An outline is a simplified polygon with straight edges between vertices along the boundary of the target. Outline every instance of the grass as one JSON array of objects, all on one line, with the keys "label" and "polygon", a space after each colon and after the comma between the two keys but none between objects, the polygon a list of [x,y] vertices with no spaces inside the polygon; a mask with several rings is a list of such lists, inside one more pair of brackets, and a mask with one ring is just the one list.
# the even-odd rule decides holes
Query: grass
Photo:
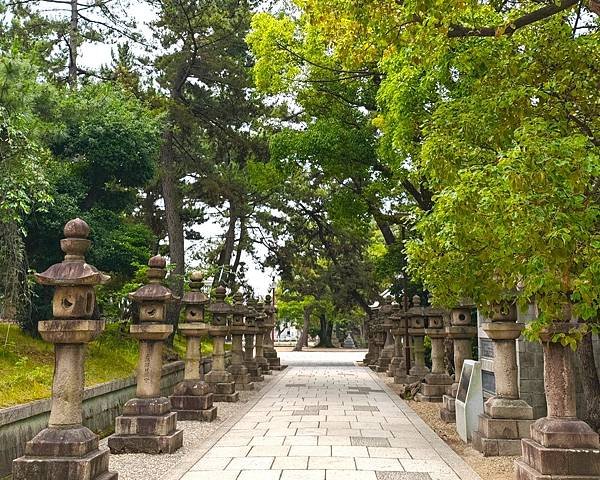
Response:
[{"label": "grass", "polygon": [[[53,346],[38,338],[34,338],[23,332],[16,325],[0,324],[0,398],[0,408],[50,397],[54,365]],[[128,335],[128,326],[123,324],[110,323],[100,337],[89,344],[85,366],[86,386],[93,385],[132,375],[136,368],[138,356],[138,342]],[[185,351],[185,339],[177,335],[174,342],[174,349],[164,352],[167,359],[183,358]],[[203,341],[202,348],[203,354],[212,353],[212,345],[207,341]]]}]

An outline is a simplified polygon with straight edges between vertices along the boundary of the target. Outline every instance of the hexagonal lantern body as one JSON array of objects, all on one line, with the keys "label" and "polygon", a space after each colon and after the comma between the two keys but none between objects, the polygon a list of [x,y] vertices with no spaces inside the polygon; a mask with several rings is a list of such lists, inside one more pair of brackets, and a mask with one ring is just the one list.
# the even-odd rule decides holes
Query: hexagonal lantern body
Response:
[{"label": "hexagonal lantern body", "polygon": [[201,291],[203,284],[203,276],[201,272],[192,272],[189,283],[190,291],[185,293],[182,299],[182,302],[185,307],[185,319],[187,322],[202,323],[204,322],[205,312],[206,305],[209,303],[209,299],[205,293]]},{"label": "hexagonal lantern body", "polygon": [[451,310],[450,319],[452,326],[467,326],[471,325],[472,315],[470,306],[459,306]]},{"label": "hexagonal lantern body", "polygon": [[228,323],[228,317],[231,312],[231,308],[229,304],[225,302],[226,290],[224,286],[220,285],[215,289],[215,301],[209,305],[208,310],[212,315],[211,325],[217,327],[227,327]]},{"label": "hexagonal lantern body", "polygon": [[413,305],[408,311],[409,319],[410,323],[409,326],[411,329],[420,330],[425,328],[425,315],[424,309],[421,305],[421,300],[418,295],[414,295],[412,301]]},{"label": "hexagonal lantern body", "polygon": [[139,317],[141,322],[164,323],[166,316],[166,304],[176,300],[176,298],[171,291],[160,283],[166,277],[166,261],[163,257],[155,256],[150,259],[148,265],[150,267],[147,272],[149,283],[144,285],[134,292],[129,294],[129,298],[139,305]]},{"label": "hexagonal lantern body", "polygon": [[239,328],[245,326],[245,318],[249,310],[243,303],[243,297],[241,292],[237,292],[233,297],[234,303],[232,307],[232,321],[231,326]]},{"label": "hexagonal lantern body", "polygon": [[427,307],[424,309],[424,313],[426,320],[426,328],[434,330],[437,329],[443,329],[444,325],[444,314],[445,314],[444,310],[431,307]]}]

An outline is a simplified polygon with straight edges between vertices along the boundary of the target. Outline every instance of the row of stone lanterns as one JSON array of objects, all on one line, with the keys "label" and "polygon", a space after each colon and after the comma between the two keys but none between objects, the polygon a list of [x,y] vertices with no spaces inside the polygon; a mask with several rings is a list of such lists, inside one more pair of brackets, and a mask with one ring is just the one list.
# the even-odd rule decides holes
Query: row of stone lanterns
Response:
[{"label": "row of stone lanterns", "polygon": [[[244,306],[242,294],[235,293],[233,306],[225,302],[226,290],[221,286],[217,287],[213,302],[202,291],[202,275],[195,271],[190,277],[190,290],[182,298],[186,319],[178,327],[187,342],[184,379],[176,386],[172,395],[167,398],[161,394],[162,357],[163,343],[173,332],[173,325],[164,324],[167,304],[179,300],[160,282],[166,277],[166,260],[159,256],[152,257],[148,264],[148,283],[130,295],[130,299],[139,305],[139,323],[131,325],[129,333],[140,342],[136,397],[127,401],[115,424],[115,434],[108,438],[108,449],[99,447],[98,436],[82,425],[85,346],[103,331],[105,322],[91,318],[96,308],[94,287],[110,279],[85,262],[85,254],[91,245],[88,226],[83,220],[75,219],[66,224],[61,247],[65,253],[65,260],[36,276],[38,283],[55,287],[53,302],[53,320],[39,322],[39,332],[45,340],[55,344],[55,370],[52,393],[52,407],[48,427],[27,443],[24,456],[13,461],[13,480],[114,480],[119,475],[108,471],[109,448],[112,453],[172,453],[182,446],[183,432],[177,428],[177,420],[213,421],[218,413],[214,401],[236,402],[239,397],[239,390],[249,390],[269,372],[269,362],[263,356],[263,338],[271,338],[276,308],[269,303],[266,311],[263,303],[250,299]],[[213,338],[213,367],[204,377],[202,368],[201,339],[204,335]],[[226,370],[224,342],[227,335],[232,337],[232,364]],[[269,355],[277,369],[282,369],[276,353]],[[210,324],[205,323],[205,310],[212,315]]]}]

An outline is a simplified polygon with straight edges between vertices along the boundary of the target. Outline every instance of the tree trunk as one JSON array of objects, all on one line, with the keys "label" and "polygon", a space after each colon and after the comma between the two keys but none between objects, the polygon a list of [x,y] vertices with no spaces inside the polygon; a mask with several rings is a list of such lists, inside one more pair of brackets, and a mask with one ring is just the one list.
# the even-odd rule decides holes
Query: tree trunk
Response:
[{"label": "tree trunk", "polygon": [[77,59],[78,53],[79,41],[78,22],[79,18],[78,7],[78,0],[71,0],[70,4],[71,10],[71,14],[69,28],[69,47],[69,58],[68,81],[69,86],[73,89],[77,88],[78,74]]},{"label": "tree trunk", "polygon": [[[183,227],[183,222],[181,216],[182,201],[178,186],[178,179],[176,174],[175,155],[173,143],[173,129],[169,126],[163,136],[163,141],[160,151],[160,161],[162,169],[161,176],[161,183],[165,207],[165,215],[167,223],[170,259],[175,266],[170,275],[170,287],[176,296],[181,297],[183,293],[185,266],[185,249]],[[174,326],[174,332],[169,338],[168,343],[172,345],[174,334],[177,329],[181,305],[179,301],[169,304],[167,310],[166,321]]]},{"label": "tree trunk", "polygon": [[230,264],[234,249],[235,239],[235,235],[237,220],[237,211],[232,200],[230,200],[229,217],[229,224],[217,263],[221,270],[217,276],[216,274],[213,283],[213,287],[215,287],[220,283],[224,282],[228,285],[231,272],[230,271]]},{"label": "tree trunk", "polygon": [[577,355],[580,366],[581,378],[585,401],[586,413],[585,421],[596,431],[600,431],[600,380],[594,353],[593,348],[592,334],[586,334],[583,338],[577,351]]},{"label": "tree trunk", "polygon": [[307,347],[308,337],[308,331],[310,322],[310,318],[312,311],[312,307],[304,307],[303,316],[303,326],[301,334],[293,350],[294,351],[301,351],[306,344]]},{"label": "tree trunk", "polygon": [[326,314],[322,313],[319,318],[320,322],[319,343],[316,347],[329,348],[333,348],[333,345],[331,341],[331,334],[332,328],[330,328],[330,323],[327,319]]}]

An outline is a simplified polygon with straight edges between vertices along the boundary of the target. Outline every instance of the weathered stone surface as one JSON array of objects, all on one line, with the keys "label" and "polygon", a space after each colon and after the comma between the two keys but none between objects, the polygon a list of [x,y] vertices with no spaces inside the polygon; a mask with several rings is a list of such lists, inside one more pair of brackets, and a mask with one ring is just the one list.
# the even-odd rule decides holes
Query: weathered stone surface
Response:
[{"label": "weathered stone surface", "polygon": [[87,428],[82,426],[68,429],[58,428],[47,428],[43,430],[25,445],[25,455],[49,457],[73,457],[84,456],[98,448],[98,439],[97,435]]},{"label": "weathered stone surface", "polygon": [[151,435],[147,436],[137,435],[114,435],[109,438],[109,447],[112,454],[137,453],[147,453],[151,454],[168,453],[173,453],[179,449],[183,443],[183,430],[177,430],[168,435],[161,436]]},{"label": "weathered stone surface", "polygon": [[137,435],[144,436],[148,435],[161,436],[165,436],[169,435],[176,429],[177,421],[177,415],[174,411],[167,414],[159,416],[121,416],[117,418],[115,426],[115,435]]},{"label": "weathered stone surface", "polygon": [[549,448],[543,447],[531,439],[524,439],[522,442],[522,459],[529,467],[543,475],[563,475],[586,476],[595,479],[600,478],[600,450],[596,449],[564,448]]}]

